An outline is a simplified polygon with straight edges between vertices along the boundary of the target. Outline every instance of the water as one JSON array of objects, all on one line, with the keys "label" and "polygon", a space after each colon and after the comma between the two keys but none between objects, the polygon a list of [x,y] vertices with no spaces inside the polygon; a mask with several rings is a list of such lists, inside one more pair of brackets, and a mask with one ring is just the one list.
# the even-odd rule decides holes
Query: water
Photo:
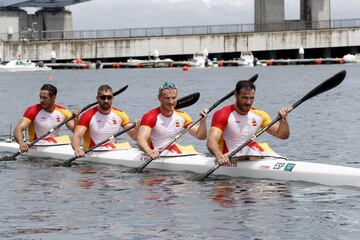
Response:
[{"label": "water", "polygon": [[[358,239],[360,222],[360,189],[325,186],[296,182],[286,182],[266,180],[217,178],[202,183],[190,181],[191,173],[148,171],[142,174],[123,173],[124,167],[110,165],[84,164],[69,168],[55,167],[56,160],[32,159],[20,155],[17,162],[0,162],[0,239],[180,239]],[[42,84],[51,82],[59,88],[57,102],[72,109],[82,107],[95,100],[96,89],[101,84],[110,84],[116,90],[128,84],[129,88],[115,99],[114,105],[125,109],[131,118],[140,118],[141,114],[158,105],[156,94],[159,85],[166,80],[174,81],[179,87],[181,97],[197,91],[202,94],[199,102],[185,110],[195,119],[202,108],[208,107],[229,92],[238,80],[248,78],[258,72],[256,106],[265,110],[274,118],[279,107],[291,105],[324,80],[341,70],[347,70],[347,77],[340,86],[305,102],[289,114],[291,137],[286,141],[277,140],[267,134],[261,135],[258,140],[268,141],[275,150],[291,159],[359,167],[360,124],[359,104],[360,100],[359,65],[323,65],[319,66],[283,66],[275,67],[194,69],[184,72],[180,69],[171,69],[71,70],[31,73],[1,73],[0,78],[1,89],[0,132],[3,138],[7,138],[10,123],[13,127],[27,106],[38,102],[38,92]],[[206,152],[205,143],[184,135],[181,142],[192,144],[201,151]],[[224,104],[230,104],[233,100],[229,100]],[[53,79],[49,82],[49,73]]]}]

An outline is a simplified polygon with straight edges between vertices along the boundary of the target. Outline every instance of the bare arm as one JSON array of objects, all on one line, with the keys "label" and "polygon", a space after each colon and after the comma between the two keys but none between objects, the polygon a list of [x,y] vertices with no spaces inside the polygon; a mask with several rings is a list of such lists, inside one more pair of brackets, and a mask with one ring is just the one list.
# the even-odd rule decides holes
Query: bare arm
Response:
[{"label": "bare arm", "polygon": [[288,139],[290,135],[290,130],[289,125],[287,120],[288,108],[280,108],[278,112],[281,117],[281,119],[271,127],[268,130],[268,132],[274,136],[278,137],[280,139]]},{"label": "bare arm", "polygon": [[76,109],[73,113],[74,116],[75,114],[75,118],[72,120],[66,123],[67,128],[73,132],[74,132],[75,128],[77,124],[79,115],[80,115],[80,111],[81,111],[80,109]]},{"label": "bare arm", "polygon": [[224,154],[222,152],[218,144],[222,136],[223,132],[220,130],[216,128],[210,128],[208,140],[207,138],[207,147],[211,154],[212,153],[215,157],[217,162],[221,165],[227,165],[229,164],[229,160],[227,156]]},{"label": "bare arm", "polygon": [[72,148],[74,149],[75,153],[75,155],[79,157],[83,157],[84,155],[84,151],[81,147],[80,145],[82,137],[83,137],[87,129],[85,127],[81,126],[76,126],[74,132],[71,142]]},{"label": "bare arm", "polygon": [[148,143],[148,141],[149,141],[152,129],[150,127],[144,126],[140,126],[138,133],[137,140],[138,144],[143,151],[153,159],[155,159],[159,157],[159,154],[157,150],[155,150],[151,149]]},{"label": "bare arm", "polygon": [[[138,134],[140,125],[140,121],[139,120],[135,120],[135,124],[136,124],[135,128],[133,128],[128,131],[127,132],[130,137],[134,140],[136,141],[137,139]],[[131,126],[133,124],[129,122],[130,123],[128,123],[122,128],[125,129]]]},{"label": "bare arm", "polygon": [[190,134],[200,140],[205,140],[207,137],[207,130],[206,121],[208,109],[205,109],[199,114],[204,117],[200,120],[199,124],[197,124],[188,130]]},{"label": "bare arm", "polygon": [[22,117],[19,122],[16,126],[14,130],[14,136],[15,140],[19,143],[19,150],[22,152],[27,152],[29,148],[28,147],[23,138],[23,131],[24,131],[28,128],[32,121],[26,118]]}]

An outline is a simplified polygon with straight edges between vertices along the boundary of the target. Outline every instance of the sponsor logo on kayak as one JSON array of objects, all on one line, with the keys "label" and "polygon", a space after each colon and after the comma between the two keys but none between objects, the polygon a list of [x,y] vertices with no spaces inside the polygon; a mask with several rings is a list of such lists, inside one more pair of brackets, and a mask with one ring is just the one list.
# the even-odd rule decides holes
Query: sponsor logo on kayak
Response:
[{"label": "sponsor logo on kayak", "polygon": [[284,169],[284,171],[288,171],[291,172],[295,166],[297,164],[292,163],[288,163],[288,165],[287,163]]},{"label": "sponsor logo on kayak", "polygon": [[260,169],[266,170],[264,169],[270,169],[270,166],[266,165],[260,165],[259,168]]}]

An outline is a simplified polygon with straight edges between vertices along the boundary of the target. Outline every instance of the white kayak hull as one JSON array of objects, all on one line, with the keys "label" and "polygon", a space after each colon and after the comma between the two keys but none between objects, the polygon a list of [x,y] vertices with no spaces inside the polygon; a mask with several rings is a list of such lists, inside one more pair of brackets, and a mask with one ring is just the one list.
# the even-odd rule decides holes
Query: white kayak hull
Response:
[{"label": "white kayak hull", "polygon": [[[291,161],[283,159],[269,158],[261,160],[252,160],[238,161],[237,166],[229,167],[222,166],[212,174],[217,175],[223,175],[233,177],[238,177],[262,179],[270,179],[286,181],[301,181],[327,185],[340,186],[349,186],[360,187],[360,168],[347,167],[343,166],[297,161]],[[189,155],[166,157],[153,161],[146,167],[150,169],[156,169],[172,171],[187,171],[202,174],[204,173],[215,165],[214,158],[200,154],[196,155]],[[123,150],[95,152],[88,153],[85,158],[75,160],[78,161],[84,161],[107,164],[120,165],[132,168],[140,166],[144,158],[142,152],[136,148],[132,148],[127,150]],[[41,157],[65,160],[71,158],[74,153],[70,145],[60,145],[56,146],[35,146],[30,149],[28,153],[24,153],[24,155],[35,157]],[[0,152],[16,152],[18,149],[18,143],[12,143],[0,142]]]}]

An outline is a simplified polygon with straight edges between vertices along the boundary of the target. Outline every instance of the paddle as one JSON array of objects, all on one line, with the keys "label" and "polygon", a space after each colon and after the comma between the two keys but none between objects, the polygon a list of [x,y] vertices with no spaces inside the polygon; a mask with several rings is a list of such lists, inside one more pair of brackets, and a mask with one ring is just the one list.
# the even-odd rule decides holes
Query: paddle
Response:
[{"label": "paddle", "polygon": [[175,108],[178,109],[184,108],[192,105],[197,102],[200,96],[200,93],[198,92],[191,94],[187,96],[181,98],[177,100],[177,103]]},{"label": "paddle", "polygon": [[[136,126],[136,123],[133,123],[130,127],[123,129],[122,130],[117,132],[111,136],[104,140],[98,143],[92,147],[84,151],[85,154],[91,151],[113,139],[130,130]],[[72,162],[78,158],[76,155],[72,157],[64,162],[63,165],[65,167],[70,167]]]},{"label": "paddle", "polygon": [[[322,93],[331,89],[339,85],[344,79],[346,75],[346,72],[347,71],[343,70],[328,79],[317,86],[308,93],[289,108],[289,113],[302,103],[311,98]],[[282,118],[278,115],[277,118],[272,121],[272,122],[262,129],[257,132],[253,136],[248,139],[242,144],[237,148],[231,152],[228,156],[229,160],[231,158],[248,144],[254,140],[256,138],[266,131],[277,122]],[[206,172],[198,177],[195,177],[194,180],[202,181],[210,175],[222,165],[217,164]]]},{"label": "paddle", "polygon": [[[184,134],[191,128],[203,119],[203,116],[201,116],[187,128],[185,128],[171,141],[160,150],[159,153],[160,154],[170,146],[173,144]],[[209,107],[208,112],[208,113],[212,111],[214,109],[220,104],[229,98],[234,95],[235,90],[232,90],[232,91]],[[132,171],[132,172],[139,173],[149,164],[155,159],[150,158],[147,160],[142,164],[138,167],[133,170]],[[255,82],[258,76],[258,74],[253,75],[248,81]]]},{"label": "paddle", "polygon": [[[50,130],[44,134],[40,136],[35,140],[28,144],[29,149],[31,147],[42,139],[61,127],[65,124],[72,120],[76,117],[74,113],[70,118],[63,121]],[[23,152],[19,151],[9,156],[5,156],[0,159],[0,161],[12,161],[17,159],[15,158]],[[87,105],[81,109],[80,113],[81,113],[87,110],[91,107],[96,105],[99,102],[94,102],[92,103]],[[128,85],[127,85],[112,94],[115,96],[121,93],[127,89]]]}]

